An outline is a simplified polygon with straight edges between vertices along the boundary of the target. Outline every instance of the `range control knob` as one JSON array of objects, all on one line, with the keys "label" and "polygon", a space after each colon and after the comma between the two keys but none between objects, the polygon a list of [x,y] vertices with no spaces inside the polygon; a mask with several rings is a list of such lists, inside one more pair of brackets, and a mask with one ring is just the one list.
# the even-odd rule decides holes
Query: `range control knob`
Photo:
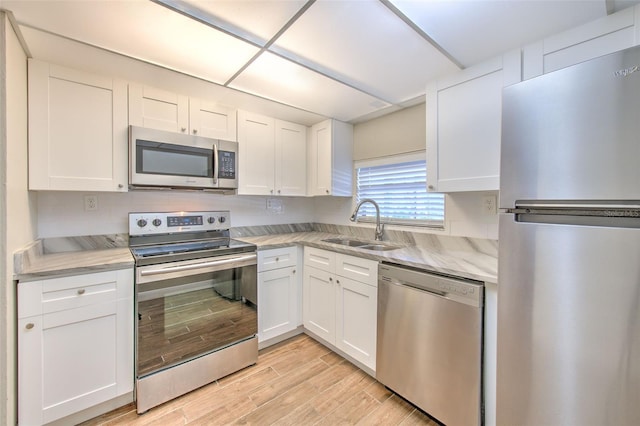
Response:
[{"label": "range control knob", "polygon": [[144,228],[147,224],[147,221],[144,219],[140,219],[137,221],[137,225],[142,228],[143,226]]},{"label": "range control knob", "polygon": [[161,225],[162,223],[162,221],[161,220],[156,218],[152,222],[153,225],[157,227]]},{"label": "range control knob", "polygon": [[210,217],[207,219],[208,223],[212,224],[216,222],[216,218],[214,217]]},{"label": "range control knob", "polygon": [[222,223],[226,222],[226,218],[225,216],[221,216],[219,219],[219,222]]}]

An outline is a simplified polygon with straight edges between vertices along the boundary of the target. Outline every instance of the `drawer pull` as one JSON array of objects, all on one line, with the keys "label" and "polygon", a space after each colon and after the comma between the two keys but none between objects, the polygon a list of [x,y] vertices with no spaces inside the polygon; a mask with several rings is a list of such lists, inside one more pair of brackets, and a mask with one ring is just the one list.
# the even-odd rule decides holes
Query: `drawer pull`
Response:
[{"label": "drawer pull", "polygon": [[34,328],[34,324],[32,323],[27,323],[25,327],[28,331],[29,330]]},{"label": "drawer pull", "polygon": [[84,294],[85,293],[85,289],[79,289],[78,291],[77,289],[77,294],[80,295]]},{"label": "drawer pull", "polygon": [[278,262],[279,262],[279,257],[276,257],[275,261]]}]

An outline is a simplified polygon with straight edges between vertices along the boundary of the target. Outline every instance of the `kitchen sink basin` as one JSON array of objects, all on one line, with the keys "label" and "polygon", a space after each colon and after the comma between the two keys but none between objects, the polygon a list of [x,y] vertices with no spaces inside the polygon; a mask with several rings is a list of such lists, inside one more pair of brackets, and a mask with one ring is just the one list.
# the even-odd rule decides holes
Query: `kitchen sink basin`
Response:
[{"label": "kitchen sink basin", "polygon": [[378,244],[345,238],[328,238],[330,239],[321,240],[324,242],[341,245],[357,248],[374,251],[384,251],[393,250],[399,248],[399,246],[390,245],[384,244]]},{"label": "kitchen sink basin", "polygon": [[346,238],[329,238],[321,241],[325,242],[335,244],[343,245],[353,247],[359,247],[369,245],[370,243],[357,240],[354,240]]},{"label": "kitchen sink basin", "polygon": [[368,244],[363,246],[359,246],[358,248],[369,250],[378,251],[385,251],[394,250],[400,247],[397,246],[380,244]]}]

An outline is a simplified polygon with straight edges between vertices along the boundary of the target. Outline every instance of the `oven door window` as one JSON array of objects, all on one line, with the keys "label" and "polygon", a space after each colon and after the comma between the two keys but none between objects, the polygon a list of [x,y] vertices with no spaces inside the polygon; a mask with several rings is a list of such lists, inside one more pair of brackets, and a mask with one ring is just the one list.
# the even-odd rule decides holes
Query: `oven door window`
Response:
[{"label": "oven door window", "polygon": [[212,167],[213,161],[213,149],[208,149],[171,144],[137,140],[136,143],[136,172],[143,174],[152,174],[195,177],[213,178],[213,173]]},{"label": "oven door window", "polygon": [[254,336],[257,332],[256,265],[252,265],[210,273],[158,281],[137,285],[138,328],[137,333],[137,376],[141,377],[190,360]]}]

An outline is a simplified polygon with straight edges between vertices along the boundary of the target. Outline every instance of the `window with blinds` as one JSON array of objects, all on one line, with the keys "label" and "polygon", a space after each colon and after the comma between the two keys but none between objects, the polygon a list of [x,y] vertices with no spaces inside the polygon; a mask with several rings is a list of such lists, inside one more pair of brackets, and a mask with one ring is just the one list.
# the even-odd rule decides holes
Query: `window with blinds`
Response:
[{"label": "window with blinds", "polygon": [[[428,193],[426,189],[426,160],[415,160],[372,165],[356,164],[356,202],[369,198],[377,202],[380,208],[380,213],[384,223],[417,226],[444,227],[444,194]],[[371,203],[366,203],[359,209],[358,221],[374,221],[376,215],[375,208]]]}]

